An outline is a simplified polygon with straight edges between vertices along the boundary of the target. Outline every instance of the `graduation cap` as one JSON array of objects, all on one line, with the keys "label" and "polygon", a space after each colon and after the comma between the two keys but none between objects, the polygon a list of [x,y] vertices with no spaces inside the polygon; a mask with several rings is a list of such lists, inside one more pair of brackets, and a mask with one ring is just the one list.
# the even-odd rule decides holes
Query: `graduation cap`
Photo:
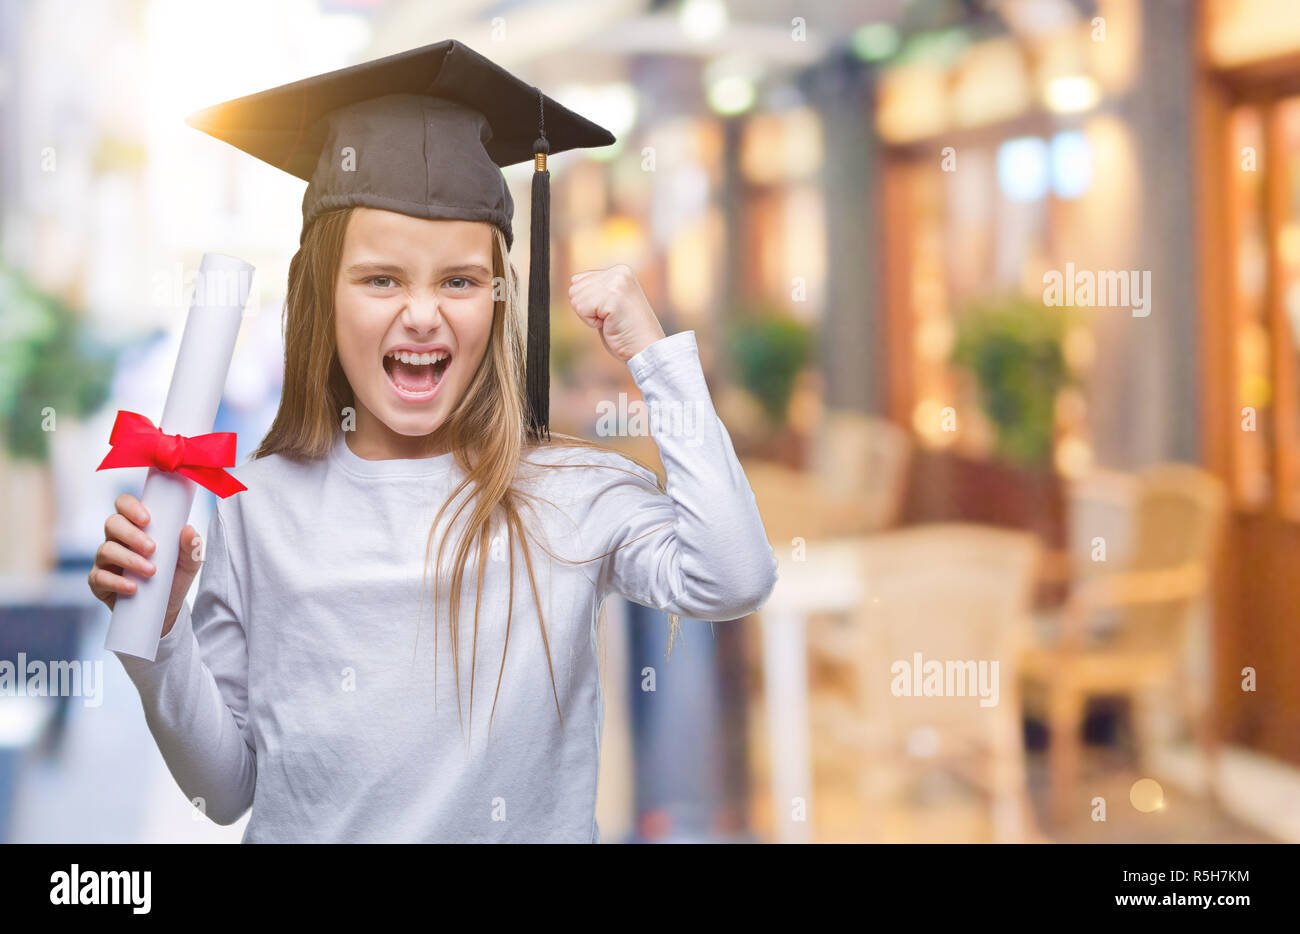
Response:
[{"label": "graduation cap", "polygon": [[350,206],[365,206],[426,218],[484,221],[500,228],[511,247],[513,203],[500,167],[533,160],[526,378],[528,431],[534,440],[549,439],[549,154],[611,144],[616,140],[607,130],[578,115],[458,41],[447,40],[235,99],[197,112],[186,119],[190,125],[308,182],[303,202],[303,235],[319,213]]}]

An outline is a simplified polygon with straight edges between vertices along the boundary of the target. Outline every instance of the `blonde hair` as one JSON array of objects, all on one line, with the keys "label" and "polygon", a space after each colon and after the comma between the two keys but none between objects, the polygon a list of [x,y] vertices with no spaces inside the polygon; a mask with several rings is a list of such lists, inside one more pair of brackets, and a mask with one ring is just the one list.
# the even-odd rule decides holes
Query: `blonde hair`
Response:
[{"label": "blonde hair", "polygon": [[[465,510],[470,510],[452,562],[448,627],[460,714],[458,620],[466,565],[472,545],[478,541],[478,560],[470,682],[471,724],[479,612],[494,515],[502,516],[507,531],[510,589],[501,667],[489,722],[489,732],[504,670],[514,603],[515,539],[519,540],[537,614],[558,716],[563,724],[544,618],[528,545],[530,539],[555,560],[574,565],[598,560],[618,549],[578,562],[554,554],[524,525],[523,508],[539,498],[515,486],[520,463],[553,469],[579,467],[621,470],[645,482],[636,472],[607,464],[525,462],[524,452],[541,447],[571,447],[621,453],[583,438],[552,432],[549,441],[533,444],[526,433],[524,382],[527,312],[519,294],[519,277],[509,257],[503,233],[493,226],[494,313],[487,350],[467,389],[441,428],[464,477],[440,509],[429,532],[424,561],[426,573],[437,525],[448,507],[460,500],[448,523],[448,533]],[[297,460],[326,457],[339,435],[341,412],[356,403],[338,356],[335,323],[335,289],[351,207],[319,215],[306,230],[301,246],[290,263],[284,319],[285,367],[282,399],[271,427],[252,458],[277,454]],[[442,537],[434,563],[435,679],[437,668],[437,607],[443,555],[448,535]],[[663,479],[639,459],[622,455],[654,475],[657,490],[665,492]],[[670,648],[680,628],[679,616],[670,615]]]}]

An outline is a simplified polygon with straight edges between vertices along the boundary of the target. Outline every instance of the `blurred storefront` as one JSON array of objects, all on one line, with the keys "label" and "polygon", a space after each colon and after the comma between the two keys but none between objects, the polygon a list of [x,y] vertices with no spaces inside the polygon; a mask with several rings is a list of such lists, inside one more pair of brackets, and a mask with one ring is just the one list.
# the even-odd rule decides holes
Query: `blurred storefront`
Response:
[{"label": "blurred storefront", "polygon": [[[1184,454],[1185,440],[1150,436],[1138,448],[1129,443],[1138,428],[1130,403],[1118,394],[1134,386],[1134,368],[1151,369],[1162,342],[1152,328],[1172,314],[1191,318],[1192,308],[1177,309],[1162,288],[1160,316],[1149,319],[1151,296],[1127,288],[1152,267],[1143,239],[1176,223],[1170,202],[1154,199],[1143,175],[1143,148],[1160,129],[1143,123],[1141,55],[1142,8],[1133,2],[1098,3],[1097,16],[1016,32],[1001,21],[982,38],[965,28],[935,33],[890,64],[879,77],[875,122],[882,144],[883,329],[888,347],[882,368],[883,412],[915,432],[922,448],[907,514],[914,519],[962,518],[1028,525],[1059,547],[1065,538],[1061,479],[1083,475],[1099,462],[1121,468]],[[978,354],[998,334],[963,333],[963,320],[971,311],[998,314],[1023,342],[1032,338],[1029,324],[1049,319],[1062,354],[1056,370],[1019,373],[1020,384],[1005,387],[1017,434],[1011,437],[980,402],[979,369],[958,364],[962,353]],[[1070,307],[1042,310],[1049,282],[1081,275],[1124,277],[1124,307],[1086,306],[1083,294]],[[1025,299],[1039,307],[1017,320]],[[1186,383],[1195,372],[1166,378]]]},{"label": "blurred storefront", "polygon": [[[1300,514],[1300,187],[1300,18],[1293,3],[1219,0],[1186,4],[1117,0],[1084,5],[1056,24],[1017,24],[1014,17],[931,32],[861,80],[871,96],[865,106],[880,138],[879,219],[884,271],[877,286],[886,351],[875,356],[879,411],[914,432],[918,443],[904,521],[969,520],[1031,529],[1058,552],[1069,546],[1071,486],[1100,471],[1129,471],[1164,462],[1202,464],[1225,482],[1231,500],[1209,627],[1201,636],[1213,676],[1214,731],[1221,742],[1300,764],[1300,696],[1287,673],[1296,667],[1294,562],[1300,551],[1295,522]],[[963,341],[999,337],[969,327],[970,315],[993,312],[1022,339],[1030,329],[1016,307],[1027,299],[1041,321],[1053,281],[1084,285],[1098,291],[1061,304],[1059,374],[1027,374],[1023,393],[1002,387],[1018,429],[1036,428],[1041,442],[1009,449],[976,368],[962,365]],[[1106,302],[1105,277],[1127,286],[1125,300]]]},{"label": "blurred storefront", "polygon": [[1209,0],[1204,6],[1203,40],[1199,50],[1198,114],[1201,124],[1199,283],[1207,299],[1204,327],[1206,458],[1228,486],[1231,504],[1216,609],[1217,653],[1225,673],[1218,683],[1219,728],[1223,738],[1300,765],[1300,686],[1291,675],[1300,665],[1300,640],[1296,640],[1295,609],[1300,597],[1293,568],[1300,559],[1300,294],[1300,19],[1293,4],[1255,0]]},{"label": "blurred storefront", "polygon": [[[1078,504],[1103,480],[1131,489],[1138,471],[1169,463],[1202,465],[1232,489],[1228,530],[1201,566],[1218,568],[1212,615],[1187,622],[1191,640],[1183,684],[1212,683],[1213,733],[1219,742],[1293,764],[1300,762],[1300,700],[1285,673],[1296,664],[1290,560],[1295,557],[1300,425],[1300,382],[1296,374],[1300,313],[1293,311],[1295,185],[1300,19],[1293,4],[1260,2],[1173,3],[1102,0],[1096,3],[1007,4],[952,21],[937,15],[913,30],[879,22],[854,34],[851,59],[819,63],[823,115],[858,115],[875,132],[855,140],[843,127],[826,131],[855,149],[827,147],[827,230],[845,229],[845,217],[862,217],[857,270],[832,236],[827,246],[833,301],[821,357],[827,407],[879,414],[911,432],[915,441],[902,522],[965,521],[1032,530],[1047,549],[1037,585],[1040,608],[1066,599],[1071,552],[1089,529]],[[836,342],[865,330],[871,338],[857,347],[866,383],[836,376]],[[1117,499],[1135,531],[1136,565],[1156,560],[1138,525],[1156,520]],[[1138,714],[1096,703],[1108,745],[1119,741],[1114,729]],[[834,168],[855,159],[858,177]]]}]

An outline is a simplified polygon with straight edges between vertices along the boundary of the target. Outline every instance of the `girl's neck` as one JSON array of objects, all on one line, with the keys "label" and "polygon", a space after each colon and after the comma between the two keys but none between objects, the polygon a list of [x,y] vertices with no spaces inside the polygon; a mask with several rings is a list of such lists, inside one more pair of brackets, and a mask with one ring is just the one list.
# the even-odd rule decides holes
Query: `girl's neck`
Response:
[{"label": "girl's neck", "polygon": [[429,458],[448,453],[449,449],[445,442],[436,433],[424,436],[403,436],[382,425],[378,426],[378,430],[365,430],[359,425],[357,430],[344,432],[345,442],[352,453],[363,460],[405,460]]}]

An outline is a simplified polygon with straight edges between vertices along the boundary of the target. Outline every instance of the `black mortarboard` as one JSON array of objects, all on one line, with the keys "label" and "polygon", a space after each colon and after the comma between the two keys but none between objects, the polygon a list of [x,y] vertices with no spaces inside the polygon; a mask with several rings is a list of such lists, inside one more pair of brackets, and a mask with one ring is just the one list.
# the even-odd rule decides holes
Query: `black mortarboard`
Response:
[{"label": "black mortarboard", "polygon": [[303,201],[303,233],[319,213],[348,206],[368,206],[425,218],[486,221],[501,229],[511,246],[513,203],[500,167],[533,159],[530,269],[526,374],[529,432],[534,439],[549,437],[549,176],[545,156],[576,148],[606,146],[616,141],[610,132],[573,112],[460,42],[447,40],[217,104],[187,117],[188,124],[309,182]]}]

